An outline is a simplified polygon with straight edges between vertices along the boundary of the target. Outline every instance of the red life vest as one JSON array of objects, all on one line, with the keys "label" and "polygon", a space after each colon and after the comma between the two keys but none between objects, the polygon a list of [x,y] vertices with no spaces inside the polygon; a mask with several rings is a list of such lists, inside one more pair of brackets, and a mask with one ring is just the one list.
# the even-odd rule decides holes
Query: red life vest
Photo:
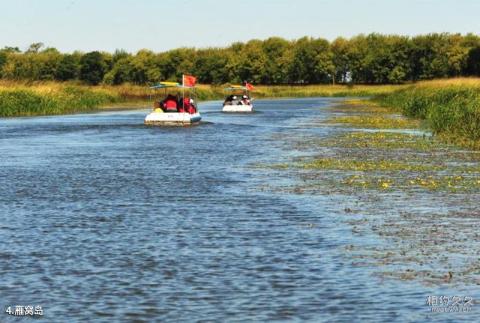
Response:
[{"label": "red life vest", "polygon": [[183,112],[188,112],[189,110],[190,104],[190,100],[188,98],[184,98],[183,101]]},{"label": "red life vest", "polygon": [[187,111],[189,114],[195,114],[196,112],[195,106],[191,104],[190,103]]},{"label": "red life vest", "polygon": [[190,99],[188,98],[184,98],[184,107],[185,111],[189,113],[190,114],[194,114],[196,111],[195,107],[190,103]]},{"label": "red life vest", "polygon": [[169,100],[166,100],[164,104],[167,111],[170,111],[177,110],[177,103],[176,101],[172,99],[167,99]]}]

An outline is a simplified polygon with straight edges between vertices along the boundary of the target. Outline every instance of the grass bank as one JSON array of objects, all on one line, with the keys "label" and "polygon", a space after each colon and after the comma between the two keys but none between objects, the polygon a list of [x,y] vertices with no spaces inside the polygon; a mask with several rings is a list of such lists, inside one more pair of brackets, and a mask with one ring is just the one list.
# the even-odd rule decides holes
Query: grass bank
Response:
[{"label": "grass bank", "polygon": [[[273,98],[296,97],[364,97],[381,95],[395,91],[407,87],[404,85],[356,85],[352,86],[342,85],[317,85],[289,86],[285,85],[271,86],[264,86],[260,85],[255,87],[255,90],[252,95],[257,98]],[[219,89],[221,94],[220,97],[224,96],[222,89],[217,87],[213,88],[218,94]]]},{"label": "grass bank", "polygon": [[124,86],[116,87],[105,87],[101,86],[95,87],[82,85],[74,83],[58,83],[52,82],[27,84],[29,83],[6,82],[0,82],[0,117],[47,115],[65,114],[92,111],[106,105],[118,104],[123,102],[143,100],[148,96],[144,88],[139,87]]},{"label": "grass bank", "polygon": [[445,140],[476,149],[480,149],[480,79],[470,78],[458,78],[460,79],[439,80],[423,82],[407,86],[392,92],[379,95],[373,100],[381,105],[401,111],[404,115],[425,120],[426,125],[436,134]]},{"label": "grass bank", "polygon": [[[8,117],[65,114],[93,111],[104,106],[119,105],[135,102],[147,102],[153,93],[148,87],[125,84],[120,86],[87,86],[77,83],[59,83],[55,82],[23,83],[7,81],[0,81],[0,117]],[[308,86],[257,86],[253,94],[254,98],[305,97],[325,96],[329,97],[352,96],[371,96],[380,95],[397,90],[405,86],[374,86],[310,85]],[[197,89],[198,98],[200,101],[222,99],[225,95],[224,86],[199,85]]]}]

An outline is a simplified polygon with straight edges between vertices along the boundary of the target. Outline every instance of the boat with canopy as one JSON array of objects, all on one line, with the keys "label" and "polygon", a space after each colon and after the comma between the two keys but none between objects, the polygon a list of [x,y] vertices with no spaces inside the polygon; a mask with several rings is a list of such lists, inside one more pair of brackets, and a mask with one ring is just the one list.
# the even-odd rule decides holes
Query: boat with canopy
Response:
[{"label": "boat with canopy", "polygon": [[224,89],[230,93],[224,101],[222,112],[246,113],[254,112],[253,103],[253,98],[250,97],[250,93],[254,88],[252,85],[246,82],[245,85],[232,85]]},{"label": "boat with canopy", "polygon": [[[147,125],[172,126],[188,126],[200,123],[201,117],[196,104],[196,96],[195,85],[196,79],[192,76],[184,75],[183,78],[182,84],[175,82],[161,82],[149,88],[155,91],[154,98],[153,111],[146,116],[144,123]],[[158,96],[158,92],[163,93],[162,100],[157,100]]]}]

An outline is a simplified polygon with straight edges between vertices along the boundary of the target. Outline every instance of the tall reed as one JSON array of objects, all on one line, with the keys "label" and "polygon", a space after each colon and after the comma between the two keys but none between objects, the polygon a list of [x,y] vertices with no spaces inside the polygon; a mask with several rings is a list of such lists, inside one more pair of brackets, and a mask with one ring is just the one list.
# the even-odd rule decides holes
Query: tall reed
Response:
[{"label": "tall reed", "polygon": [[[134,101],[148,101],[155,92],[148,87],[128,84],[116,86],[87,86],[73,82],[62,83],[52,82],[23,83],[8,81],[0,81],[0,117],[64,114],[88,111],[93,110],[101,106]],[[295,86],[256,86],[251,96],[258,98],[335,96],[370,96],[396,90],[403,86],[374,86],[314,85],[304,86],[299,85]],[[227,86],[199,85],[196,89],[199,101],[212,100],[222,100],[228,93],[223,89]]]},{"label": "tall reed", "polygon": [[390,93],[377,96],[376,99],[380,104],[397,109],[404,113],[405,115],[417,118],[424,119],[434,133],[452,137],[460,140],[469,141],[476,144],[480,141],[480,79],[457,79],[452,80],[424,82],[409,86]]}]

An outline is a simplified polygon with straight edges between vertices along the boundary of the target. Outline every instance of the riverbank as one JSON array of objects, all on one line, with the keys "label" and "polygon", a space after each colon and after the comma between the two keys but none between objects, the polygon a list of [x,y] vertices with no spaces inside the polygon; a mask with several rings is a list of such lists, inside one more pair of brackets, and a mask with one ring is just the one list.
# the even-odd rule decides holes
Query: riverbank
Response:
[{"label": "riverbank", "polygon": [[456,79],[429,81],[410,85],[392,92],[378,95],[372,100],[379,105],[388,107],[400,112],[406,116],[423,120],[426,127],[445,141],[480,150],[480,78],[461,78]]},{"label": "riverbank", "polygon": [[[56,82],[23,83],[6,81],[1,81],[0,86],[0,117],[6,117],[65,114],[94,111],[106,106],[119,105],[128,103],[149,102],[153,93],[148,87],[127,84],[118,86],[88,86],[73,82],[60,83]],[[336,85],[311,85],[307,86],[256,86],[253,95],[256,98],[302,97],[315,97],[319,96],[330,97],[355,96],[374,96],[392,92],[405,87],[385,85],[381,86],[372,86],[358,85],[354,86]],[[198,100],[203,101],[208,100],[223,99],[225,95],[224,86],[199,85],[197,89]]]},{"label": "riverbank", "polygon": [[59,83],[53,82],[27,83],[8,82],[4,81],[0,83],[0,117],[32,116],[41,115],[52,115],[76,113],[94,111],[99,109],[104,106],[129,102],[137,102],[145,99],[148,95],[147,90],[140,87],[121,86],[117,87],[97,86],[87,86],[75,83]]}]

